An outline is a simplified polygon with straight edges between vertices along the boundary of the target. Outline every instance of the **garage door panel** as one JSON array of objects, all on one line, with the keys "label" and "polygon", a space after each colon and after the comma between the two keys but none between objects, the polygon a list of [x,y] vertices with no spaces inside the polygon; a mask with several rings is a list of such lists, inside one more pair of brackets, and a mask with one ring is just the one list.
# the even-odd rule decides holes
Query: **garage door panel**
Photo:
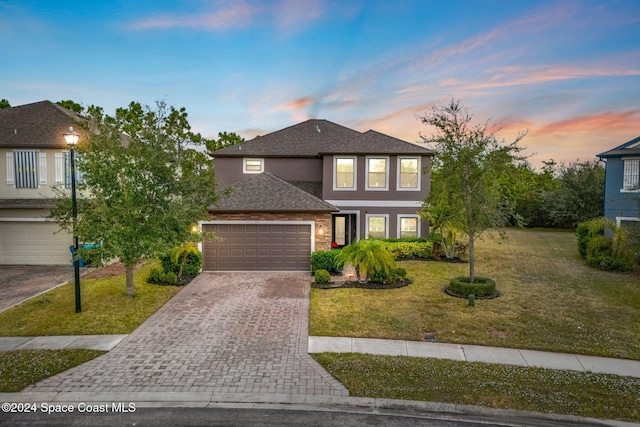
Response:
[{"label": "garage door panel", "polygon": [[311,235],[311,225],[273,224],[264,224],[205,224],[203,228],[205,232],[214,232],[216,237],[212,239],[206,239],[203,243],[203,268],[210,271],[223,270],[266,270],[287,270],[310,271]]},{"label": "garage door panel", "polygon": [[68,233],[60,231],[57,224],[50,222],[12,222],[0,222],[0,264],[7,264],[46,265],[71,264],[71,256],[69,247],[72,243],[72,238]]}]

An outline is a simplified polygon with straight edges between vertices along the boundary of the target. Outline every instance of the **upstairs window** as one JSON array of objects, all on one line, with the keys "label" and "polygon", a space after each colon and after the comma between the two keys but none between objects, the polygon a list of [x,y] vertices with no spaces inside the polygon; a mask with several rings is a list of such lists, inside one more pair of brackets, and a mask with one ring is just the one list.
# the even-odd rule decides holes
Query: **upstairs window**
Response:
[{"label": "upstairs window", "polygon": [[334,157],[334,190],[356,190],[356,157]]},{"label": "upstairs window", "polygon": [[26,150],[22,151],[14,151],[13,154],[15,178],[14,182],[16,188],[38,188],[37,157],[37,152],[34,150]]},{"label": "upstairs window", "polygon": [[388,158],[382,157],[369,157],[367,160],[367,190],[388,190]]},{"label": "upstairs window", "polygon": [[623,191],[640,191],[640,159],[623,159],[624,164],[623,181]]},{"label": "upstairs window", "polygon": [[252,159],[246,158],[248,159],[243,159],[243,174],[258,174],[264,172],[264,159]]},{"label": "upstairs window", "polygon": [[419,175],[420,168],[420,159],[416,157],[414,158],[398,158],[398,183],[397,190],[420,190],[420,173]]}]

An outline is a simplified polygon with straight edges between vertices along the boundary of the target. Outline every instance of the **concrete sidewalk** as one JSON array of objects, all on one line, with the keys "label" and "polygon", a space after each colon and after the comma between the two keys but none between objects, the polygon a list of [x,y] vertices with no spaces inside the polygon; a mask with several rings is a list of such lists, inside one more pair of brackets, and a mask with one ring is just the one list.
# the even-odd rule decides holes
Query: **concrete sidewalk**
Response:
[{"label": "concrete sidewalk", "polygon": [[569,370],[627,376],[640,378],[640,361],[570,354],[480,346],[410,341],[371,339],[309,336],[308,353],[334,352],[341,353],[353,352],[380,355],[403,356],[445,359],[472,362],[478,362],[538,367],[560,370]]},{"label": "concrete sidewalk", "polygon": [[0,337],[0,352],[18,350],[47,349],[83,349],[108,351],[112,349],[126,337],[126,333],[121,335],[86,335],[64,336],[17,337]]},{"label": "concrete sidewalk", "polygon": [[[640,378],[640,361],[571,354],[470,345],[375,339],[310,336],[308,340],[308,353],[330,352],[343,353],[349,352],[379,355],[403,356],[431,358],[537,367],[560,370],[567,370],[620,375]],[[87,335],[83,336],[4,337],[0,337],[0,352],[5,351],[35,349],[85,349],[110,351],[128,335]]]}]

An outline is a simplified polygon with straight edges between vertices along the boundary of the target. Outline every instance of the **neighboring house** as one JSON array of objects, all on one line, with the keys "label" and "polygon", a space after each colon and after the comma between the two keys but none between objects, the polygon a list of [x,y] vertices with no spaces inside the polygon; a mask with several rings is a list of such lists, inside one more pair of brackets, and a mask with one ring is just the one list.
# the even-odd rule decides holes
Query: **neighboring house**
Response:
[{"label": "neighboring house", "polygon": [[34,103],[0,110],[0,206],[0,264],[70,264],[72,239],[68,233],[60,231],[58,225],[45,219],[53,205],[52,198],[54,194],[52,189],[54,185],[70,187],[69,152],[62,135],[72,126],[79,129],[78,123],[83,119],[73,112],[49,101]]},{"label": "neighboring house", "polygon": [[605,204],[604,208],[605,216],[618,224],[628,228],[640,229],[640,136],[619,146],[598,155],[600,159],[606,162],[605,185]]},{"label": "neighboring house", "polygon": [[430,189],[431,150],[372,130],[362,133],[325,120],[310,120],[212,153],[214,158],[217,190],[228,189],[230,193],[209,209],[210,220],[201,224],[203,232],[213,232],[216,237],[203,241],[203,270],[310,270],[310,255],[312,251],[345,246],[359,239],[371,237],[419,237],[428,235],[428,223],[420,221],[418,213]]}]

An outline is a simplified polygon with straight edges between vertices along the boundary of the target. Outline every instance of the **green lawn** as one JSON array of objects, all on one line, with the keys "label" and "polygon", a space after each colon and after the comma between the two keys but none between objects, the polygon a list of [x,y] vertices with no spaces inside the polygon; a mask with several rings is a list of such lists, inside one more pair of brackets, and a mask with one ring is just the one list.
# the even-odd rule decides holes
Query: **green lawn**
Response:
[{"label": "green lawn", "polygon": [[478,300],[475,307],[469,307],[466,300],[450,297],[442,292],[451,277],[468,274],[468,264],[454,264],[431,261],[409,261],[400,263],[414,283],[405,288],[385,290],[343,289],[311,289],[310,335],[362,337],[415,340],[422,341],[426,333],[436,333],[439,342],[475,344],[607,356],[640,360],[640,275],[604,272],[587,267],[578,255],[575,235],[570,232],[509,229],[503,239],[497,234],[477,242],[476,253],[476,274],[494,278],[501,297],[490,300]]},{"label": "green lawn", "polygon": [[136,296],[132,298],[127,296],[125,290],[125,275],[120,276],[81,280],[82,313],[75,313],[75,298],[73,282],[66,284],[0,314],[0,336],[32,336],[110,334],[126,334],[132,332],[182,288],[171,286],[161,286],[145,283],[151,269],[157,264],[148,263],[136,271],[134,276]]},{"label": "green lawn", "polygon": [[104,351],[74,349],[72,350],[24,350],[5,352],[0,353],[0,392],[19,392],[29,385],[34,384],[44,379],[83,363],[105,353]]},{"label": "green lawn", "polygon": [[377,398],[403,399],[442,402],[565,414],[588,417],[636,421],[640,421],[640,379],[571,371],[559,371],[537,368],[431,359],[350,354],[323,353],[312,355],[322,366],[347,388],[352,396]]}]

